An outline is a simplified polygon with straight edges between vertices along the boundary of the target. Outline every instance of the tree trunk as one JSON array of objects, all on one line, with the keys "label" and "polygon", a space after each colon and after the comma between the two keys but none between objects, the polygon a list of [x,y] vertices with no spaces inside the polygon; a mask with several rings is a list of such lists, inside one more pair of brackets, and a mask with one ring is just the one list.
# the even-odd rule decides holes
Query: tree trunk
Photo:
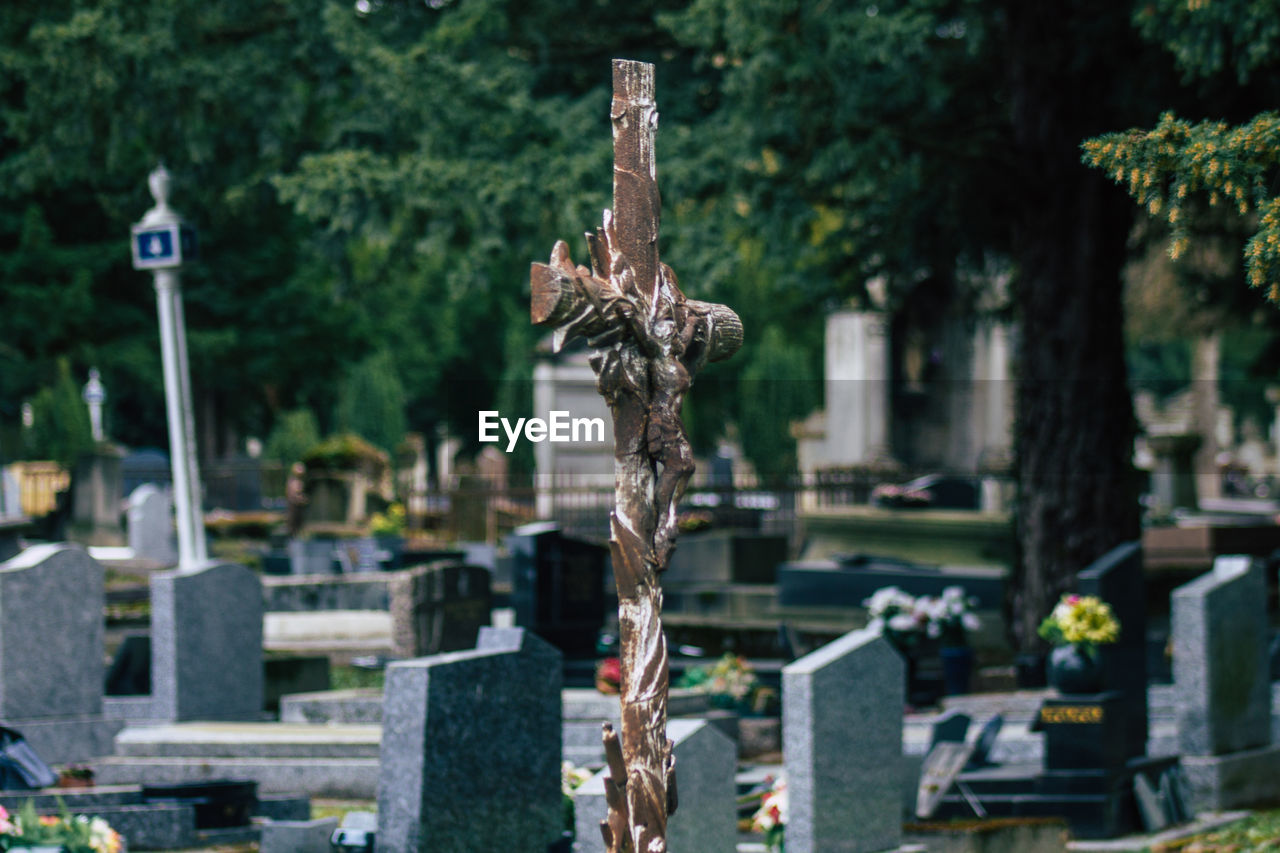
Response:
[{"label": "tree trunk", "polygon": [[1081,41],[1062,35],[1063,26],[1080,26],[1088,7],[1104,18],[1108,12],[1098,3],[1007,4],[1015,169],[1024,178],[1012,244],[1019,271],[1015,300],[1019,314],[1015,438],[1017,558],[1007,595],[1013,643],[1020,652],[1037,648],[1037,626],[1063,592],[1074,588],[1076,574],[1111,547],[1139,536],[1140,520],[1132,458],[1135,425],[1124,357],[1121,273],[1133,207],[1126,195],[1080,163],[1080,141],[1126,120],[1111,110],[1109,64],[1072,54]]}]

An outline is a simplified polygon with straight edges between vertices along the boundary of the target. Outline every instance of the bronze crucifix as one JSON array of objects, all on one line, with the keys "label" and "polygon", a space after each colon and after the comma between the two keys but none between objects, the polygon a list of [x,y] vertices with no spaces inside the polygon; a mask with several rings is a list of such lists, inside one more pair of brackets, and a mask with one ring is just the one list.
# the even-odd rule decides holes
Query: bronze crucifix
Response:
[{"label": "bronze crucifix", "polygon": [[586,235],[591,267],[573,265],[566,243],[557,241],[548,264],[531,265],[531,316],[533,324],[554,328],[556,350],[573,337],[583,337],[594,351],[590,358],[599,390],[612,411],[615,449],[615,507],[611,520],[611,550],[618,593],[621,652],[621,737],[606,724],[604,740],[610,775],[605,787],[610,813],[601,828],[609,853],[661,853],[666,850],[666,821],[677,805],[672,744],[666,737],[668,674],[666,641],[662,631],[660,573],[665,570],[677,536],[677,507],[695,467],[681,416],[682,402],[697,372],[706,362],[728,358],[740,347],[743,336],[740,320],[729,307],[685,298],[671,269],[658,260],[657,241],[660,206],[654,152],[657,118],[652,64],[614,59],[611,115],[614,144],[613,209],[604,211],[603,226]]}]

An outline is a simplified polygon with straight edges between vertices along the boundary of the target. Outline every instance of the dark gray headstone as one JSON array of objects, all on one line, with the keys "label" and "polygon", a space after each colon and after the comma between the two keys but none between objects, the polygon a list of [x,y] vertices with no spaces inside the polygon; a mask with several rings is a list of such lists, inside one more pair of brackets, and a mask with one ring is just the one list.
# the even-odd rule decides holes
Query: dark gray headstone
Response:
[{"label": "dark gray headstone", "polygon": [[1188,755],[1219,755],[1265,746],[1271,741],[1271,694],[1267,653],[1266,587],[1262,564],[1249,557],[1218,557],[1212,571],[1174,591],[1171,598],[1171,624],[1178,731],[1181,748]]},{"label": "dark gray headstone", "polygon": [[862,853],[894,849],[900,844],[903,775],[902,730],[905,678],[903,659],[877,631],[862,630],[850,633],[784,667],[782,676],[783,710],[783,743],[790,807],[787,840],[788,853]]},{"label": "dark gray headstone", "polygon": [[502,850],[517,853],[542,853],[561,835],[562,801],[560,786],[561,734],[561,654],[547,643],[525,630],[484,628],[480,633],[476,649],[393,663],[387,668],[378,795],[378,850],[400,853]]},{"label": "dark gray headstone", "polygon": [[1146,654],[1146,598],[1142,552],[1139,542],[1131,542],[1115,547],[1078,574],[1077,589],[1080,594],[1096,596],[1109,605],[1121,625],[1118,642],[1100,647],[1099,658],[1102,670],[1102,691],[1116,691],[1122,696],[1118,714],[1124,721],[1123,751],[1125,760],[1145,755],[1148,733],[1148,708]]},{"label": "dark gray headstone", "polygon": [[151,694],[151,655],[150,636],[146,634],[133,634],[125,637],[118,648],[106,675],[105,686],[105,694],[109,696],[142,696]]},{"label": "dark gray headstone", "polygon": [[468,649],[475,647],[480,628],[489,624],[492,604],[489,570],[480,567],[451,564],[420,567],[398,574],[391,584],[390,605],[393,627],[393,646],[397,656],[412,657]]},{"label": "dark gray headstone", "polygon": [[598,634],[605,621],[604,573],[609,551],[604,545],[564,535],[554,523],[542,522],[518,528],[505,539],[513,560],[513,588],[511,600],[517,624],[538,634],[567,655],[594,655]]},{"label": "dark gray headstone", "polygon": [[933,725],[929,747],[926,754],[930,751],[940,742],[962,742],[966,740],[972,717],[958,710],[949,710],[938,717]]},{"label": "dark gray headstone", "polygon": [[969,767],[982,767],[990,764],[990,756],[1003,725],[1004,719],[1001,714],[996,714],[983,725],[975,742],[974,750],[969,762]]},{"label": "dark gray headstone", "polygon": [[1181,769],[1176,766],[1166,771],[1161,775],[1159,783],[1159,794],[1170,823],[1181,823],[1194,818],[1187,801],[1188,794],[1185,775]]},{"label": "dark gray headstone", "polygon": [[28,548],[0,566],[0,719],[11,720],[38,717],[67,717],[102,714],[103,656],[103,569],[80,547],[63,545],[42,545]]},{"label": "dark gray headstone", "polygon": [[30,747],[49,765],[76,762],[107,754],[121,724],[103,718],[103,568],[79,546],[49,544],[31,547],[0,564],[0,721],[21,731]]},{"label": "dark gray headstone", "polygon": [[1148,833],[1158,832],[1171,824],[1166,807],[1160,794],[1144,774],[1138,773],[1133,780],[1135,797],[1144,829]]},{"label": "dark gray headstone", "polygon": [[260,579],[251,571],[240,565],[220,564],[189,572],[170,571],[151,576],[153,716],[162,720],[257,720],[263,706],[263,660],[262,651],[263,595]]}]

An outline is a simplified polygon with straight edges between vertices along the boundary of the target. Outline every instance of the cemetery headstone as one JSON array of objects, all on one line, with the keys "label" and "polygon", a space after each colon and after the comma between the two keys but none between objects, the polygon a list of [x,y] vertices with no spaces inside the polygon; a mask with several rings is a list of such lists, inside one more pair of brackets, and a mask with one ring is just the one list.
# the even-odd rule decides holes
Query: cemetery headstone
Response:
[{"label": "cemetery headstone", "polygon": [[24,516],[21,501],[21,488],[17,477],[8,467],[0,468],[0,520],[20,518]]},{"label": "cemetery headstone", "polygon": [[28,519],[24,516],[21,503],[21,489],[16,475],[8,468],[0,467],[0,561],[6,560],[18,553],[23,548],[19,533],[26,526]]},{"label": "cemetery headstone", "polygon": [[150,636],[146,634],[131,634],[123,639],[108,669],[105,681],[105,695],[110,696],[145,696],[151,694],[151,653]]},{"label": "cemetery headstone", "polygon": [[168,454],[158,449],[143,449],[130,452],[124,456],[121,462],[122,489],[124,494],[132,494],[135,489],[147,483],[155,484],[162,489],[172,484],[172,470]]},{"label": "cemetery headstone", "polygon": [[112,738],[121,725],[103,718],[103,572],[101,566],[79,547],[64,545],[41,545],[30,547],[0,565],[0,720],[20,732],[37,755],[51,764],[79,761],[111,752]]},{"label": "cemetery headstone", "polygon": [[1146,597],[1141,546],[1136,541],[1115,547],[1078,574],[1077,591],[1082,595],[1094,595],[1110,605],[1121,627],[1118,642],[1100,647],[1099,651],[1102,674],[1102,690],[1119,693],[1120,701],[1114,710],[1123,720],[1118,747],[1124,760],[1145,755],[1148,736],[1148,722],[1146,624]]},{"label": "cemetery headstone", "polygon": [[929,748],[926,752],[931,751],[938,743],[947,742],[965,742],[971,722],[971,717],[963,712],[953,709],[943,713],[933,723]]},{"label": "cemetery headstone", "polygon": [[263,670],[262,651],[263,595],[260,579],[250,570],[240,565],[219,564],[188,572],[170,571],[151,577],[151,633],[153,708],[155,719],[171,721],[194,720],[257,720],[263,707]]},{"label": "cemetery headstone", "polygon": [[70,532],[75,539],[89,545],[118,546],[125,544],[120,522],[120,507],[124,494],[122,490],[121,465],[122,451],[104,443],[90,453],[82,454],[76,463],[72,479],[72,515]]},{"label": "cemetery headstone", "polygon": [[1003,726],[1004,718],[1002,714],[996,714],[983,725],[975,742],[975,748],[968,763],[969,767],[973,768],[986,766],[990,764],[990,755]]},{"label": "cemetery headstone", "polygon": [[787,827],[788,853],[864,853],[898,848],[901,839],[902,737],[905,673],[902,658],[877,631],[854,631],[783,668],[783,745],[790,802],[790,820]]},{"label": "cemetery headstone", "polygon": [[398,575],[392,583],[390,601],[393,630],[393,651],[397,656],[412,657],[473,648],[480,628],[489,624],[491,603],[489,570],[474,566],[446,564],[421,567]]},{"label": "cemetery headstone", "polygon": [[517,853],[541,853],[561,835],[562,799],[560,788],[561,732],[561,654],[527,629],[481,629],[475,649],[393,663],[387,668],[378,795],[378,850],[399,852],[468,853],[479,850],[502,850]]},{"label": "cemetery headstone", "polygon": [[267,821],[262,823],[259,849],[259,853],[330,853],[329,839],[339,823],[336,816],[316,819],[299,821]]},{"label": "cemetery headstone", "polygon": [[[668,849],[704,853],[735,853],[737,840],[734,772],[737,766],[736,747],[730,738],[705,719],[670,720],[667,735],[674,743],[679,791],[679,806],[668,822],[667,835]],[[605,849],[599,825],[608,815],[604,784],[609,772],[605,768],[573,792],[576,848],[579,853],[602,853]]]},{"label": "cemetery headstone", "polygon": [[142,484],[129,495],[127,513],[128,543],[137,558],[169,565],[176,564],[178,556],[171,495],[153,484]]},{"label": "cemetery headstone", "polygon": [[512,604],[515,610],[517,624],[534,632],[571,657],[594,656],[598,633],[604,624],[606,607],[604,575],[608,549],[602,545],[563,535],[554,523],[537,523],[518,528],[507,538],[507,546],[514,560]]},{"label": "cemetery headstone", "polygon": [[788,558],[786,537],[726,530],[713,530],[681,537],[677,550],[672,553],[669,566],[663,577],[664,586],[675,584],[739,583],[774,583],[777,573],[777,567]]},{"label": "cemetery headstone", "polygon": [[1193,808],[1230,809],[1280,798],[1280,777],[1274,771],[1280,764],[1280,748],[1271,743],[1271,690],[1267,652],[1266,584],[1262,564],[1247,556],[1218,557],[1211,572],[1175,590],[1170,600],[1178,732]]}]

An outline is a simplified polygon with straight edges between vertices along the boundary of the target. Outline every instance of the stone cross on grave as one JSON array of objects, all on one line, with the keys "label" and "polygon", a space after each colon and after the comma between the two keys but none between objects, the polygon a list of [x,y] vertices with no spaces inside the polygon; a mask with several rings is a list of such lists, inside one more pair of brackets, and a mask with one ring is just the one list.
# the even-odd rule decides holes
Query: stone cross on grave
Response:
[{"label": "stone cross on grave", "polygon": [[657,244],[660,205],[653,152],[657,121],[652,64],[614,59],[611,115],[614,145],[613,211],[605,210],[602,226],[586,236],[591,267],[575,266],[563,240],[554,246],[549,263],[531,265],[531,322],[554,329],[556,350],[573,337],[583,337],[594,351],[589,359],[613,418],[615,454],[615,507],[611,520],[611,549],[618,592],[621,653],[621,737],[606,724],[604,738],[611,778],[605,785],[610,814],[601,827],[609,853],[659,853],[666,850],[666,821],[676,806],[673,748],[666,736],[668,661],[661,621],[662,592],[659,581],[677,537],[676,509],[694,469],[691,449],[681,418],[681,405],[697,371],[707,362],[728,358],[740,347],[744,333],[738,316],[728,307],[685,298],[670,267],[659,262]]}]

